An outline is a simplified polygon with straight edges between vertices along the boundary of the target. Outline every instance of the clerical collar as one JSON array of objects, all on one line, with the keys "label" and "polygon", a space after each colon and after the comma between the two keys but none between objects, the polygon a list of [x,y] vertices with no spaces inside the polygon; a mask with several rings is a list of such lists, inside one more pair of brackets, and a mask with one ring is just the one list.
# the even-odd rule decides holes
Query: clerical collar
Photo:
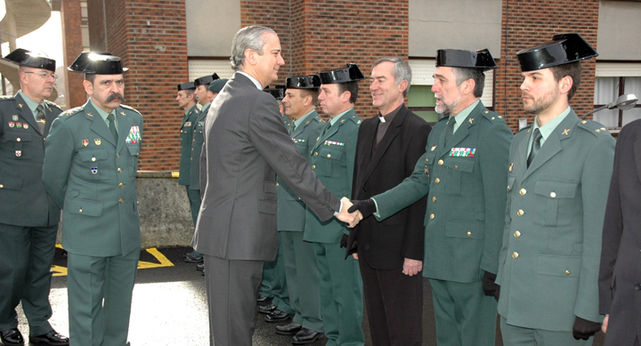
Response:
[{"label": "clerical collar", "polygon": [[400,109],[403,105],[401,104],[395,109],[386,115],[382,116],[380,112],[378,117],[381,123],[391,122]]}]

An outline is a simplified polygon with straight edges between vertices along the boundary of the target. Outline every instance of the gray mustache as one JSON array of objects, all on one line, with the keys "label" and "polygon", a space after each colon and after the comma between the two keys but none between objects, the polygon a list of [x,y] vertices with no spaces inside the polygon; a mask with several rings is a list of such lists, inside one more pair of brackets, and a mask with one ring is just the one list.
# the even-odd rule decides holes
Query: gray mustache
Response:
[{"label": "gray mustache", "polygon": [[116,99],[118,99],[122,102],[124,102],[124,98],[122,94],[118,93],[113,93],[107,97],[106,102],[110,102]]}]

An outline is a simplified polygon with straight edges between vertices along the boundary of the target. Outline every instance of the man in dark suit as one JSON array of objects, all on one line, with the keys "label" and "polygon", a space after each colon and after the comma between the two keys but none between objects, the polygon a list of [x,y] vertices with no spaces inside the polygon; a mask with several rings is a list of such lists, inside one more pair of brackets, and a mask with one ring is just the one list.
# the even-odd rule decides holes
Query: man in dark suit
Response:
[{"label": "man in dark suit", "polygon": [[[370,217],[362,221],[352,232],[348,245],[350,251],[356,250],[363,282],[364,295],[373,345],[422,345],[422,276],[418,275],[422,269],[424,229],[423,222],[426,198],[424,197],[383,222]],[[412,173],[415,163],[425,151],[425,146],[431,127],[422,119],[407,109],[403,104],[411,79],[411,70],[409,64],[399,57],[388,57],[377,60],[373,65],[370,81],[370,89],[373,106],[379,109],[378,117],[365,119],[359,128],[355,161],[352,199],[367,199],[395,186]]]},{"label": "man in dark suit", "polygon": [[54,121],[46,142],[42,177],[45,188],[56,204],[63,209],[63,221],[62,244],[68,253],[68,296],[70,341],[72,346],[99,345],[126,345],[127,341],[132,296],[141,243],[136,186],[137,163],[141,147],[143,124],[142,115],[133,108],[123,105],[124,79],[121,59],[108,53],[82,52],[68,69],[84,74],[83,87],[89,98],[85,105],[64,112]]},{"label": "man in dark suit", "polygon": [[605,315],[602,328],[605,335],[605,346],[625,345],[636,346],[641,345],[641,310],[638,303],[641,289],[641,209],[638,204],[641,193],[641,120],[636,120],[623,128],[619,135],[615,150],[614,165],[605,215],[599,277],[599,312]]},{"label": "man in dark suit", "polygon": [[20,301],[29,323],[31,343],[47,345],[68,345],[68,339],[56,333],[48,322],[52,312],[49,297],[51,275],[50,271],[53,261],[60,210],[48,196],[41,181],[42,167],[44,156],[44,140],[53,121],[62,111],[57,105],[44,99],[51,95],[55,78],[55,60],[21,49],[16,49],[4,58],[10,62],[19,65],[18,73],[21,90],[13,97],[7,97],[0,100],[0,183],[0,200],[2,204],[0,211],[0,338],[5,345],[22,344],[24,340],[19,330],[15,309]]},{"label": "man in dark suit", "polygon": [[322,185],[304,157],[300,155],[285,128],[275,98],[261,90],[278,78],[278,70],[284,63],[277,34],[269,27],[252,26],[239,29],[232,42],[231,66],[236,72],[212,103],[212,114],[206,118],[204,151],[207,182],[192,245],[205,256],[206,285],[208,294],[210,325],[210,344],[239,346],[250,345],[255,322],[257,291],[261,276],[263,261],[274,260],[277,250],[275,173],[323,220],[330,220],[334,215],[353,224],[354,217],[346,213],[350,202],[344,197],[341,201]]}]

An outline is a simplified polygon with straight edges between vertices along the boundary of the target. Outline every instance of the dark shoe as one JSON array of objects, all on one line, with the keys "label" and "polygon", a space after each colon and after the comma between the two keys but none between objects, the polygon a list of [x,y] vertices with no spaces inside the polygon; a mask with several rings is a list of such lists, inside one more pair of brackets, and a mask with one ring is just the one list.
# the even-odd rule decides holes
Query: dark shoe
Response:
[{"label": "dark shoe", "polygon": [[203,263],[203,257],[202,255],[198,256],[192,251],[193,252],[186,253],[184,256],[184,261],[188,263]]},{"label": "dark shoe", "polygon": [[305,328],[300,329],[292,338],[292,344],[297,345],[302,345],[311,344],[317,341],[322,337],[322,333]]},{"label": "dark shoe", "polygon": [[270,297],[259,295],[257,299],[257,302],[260,303],[264,303],[271,299],[271,297]]},{"label": "dark shoe", "polygon": [[42,335],[34,336],[29,338],[30,344],[35,345],[40,345],[61,346],[65,346],[69,345],[69,338],[66,337],[58,333],[54,330]]},{"label": "dark shoe", "polygon": [[196,266],[197,271],[205,272],[204,271],[204,263],[197,263]]},{"label": "dark shoe", "polygon": [[291,318],[291,315],[279,309],[276,309],[271,312],[264,317],[265,321],[269,323],[283,322]]},{"label": "dark shoe", "polygon": [[0,331],[0,338],[2,341],[4,345],[22,345],[24,344],[24,340],[20,332],[17,328],[14,328],[6,330]]},{"label": "dark shoe", "polygon": [[286,324],[280,325],[275,326],[276,334],[283,335],[294,335],[303,327],[299,324],[294,322],[291,322]]},{"label": "dark shoe", "polygon": [[274,304],[268,304],[266,305],[258,305],[257,309],[259,313],[266,314],[268,314],[277,308],[276,307]]}]

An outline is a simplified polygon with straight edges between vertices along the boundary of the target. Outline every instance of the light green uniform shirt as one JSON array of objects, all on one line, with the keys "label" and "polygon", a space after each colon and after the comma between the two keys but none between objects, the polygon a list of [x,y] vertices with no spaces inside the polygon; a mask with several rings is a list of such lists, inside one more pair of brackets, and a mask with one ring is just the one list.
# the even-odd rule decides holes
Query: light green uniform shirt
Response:
[{"label": "light green uniform shirt", "polygon": [[460,112],[455,116],[454,117],[455,123],[453,127],[453,133],[455,133],[460,126],[465,120],[471,112],[477,105],[480,101],[481,100],[477,100],[477,101],[467,107]]},{"label": "light green uniform shirt", "polygon": [[114,122],[116,130],[118,129],[118,122],[117,117],[115,112],[115,108],[111,113],[108,113],[101,108],[99,107],[89,98],[89,101],[91,104],[97,111],[107,126],[108,128],[109,126],[109,121],[107,118],[109,114],[114,114]]},{"label": "light green uniform shirt", "polygon": [[558,116],[554,118],[544,125],[539,127],[538,123],[538,119],[536,117],[532,127],[532,131],[528,143],[528,150],[527,152],[528,158],[531,151],[532,145],[533,140],[534,130],[538,128],[542,136],[540,140],[540,146],[542,146],[546,140],[554,130],[566,117],[572,109],[568,106],[565,111],[564,111]]},{"label": "light green uniform shirt", "polygon": [[38,103],[29,97],[20,90],[19,89],[18,93],[27,104],[27,105],[32,112],[33,115],[35,120],[37,121],[37,113],[36,109],[38,105],[42,105],[44,108],[45,106],[44,100],[42,103]]},{"label": "light green uniform shirt", "polygon": [[339,121],[341,117],[345,114],[353,108],[351,108],[343,112],[331,119],[330,120],[330,126],[332,126],[337,122]]},{"label": "light green uniform shirt", "polygon": [[294,121],[294,128],[298,127],[299,125],[303,123],[308,116],[314,112],[314,109],[311,110],[311,111],[302,116],[298,119]]}]

